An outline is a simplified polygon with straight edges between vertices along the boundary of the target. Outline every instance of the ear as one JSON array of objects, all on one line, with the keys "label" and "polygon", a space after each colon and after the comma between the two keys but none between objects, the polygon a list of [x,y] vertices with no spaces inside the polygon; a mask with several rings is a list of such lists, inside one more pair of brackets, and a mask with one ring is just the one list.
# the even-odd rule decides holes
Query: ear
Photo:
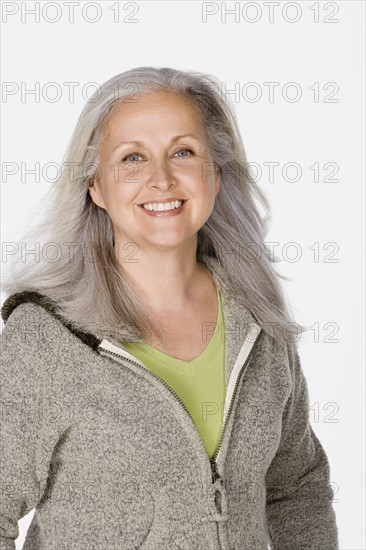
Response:
[{"label": "ear", "polygon": [[103,200],[100,190],[99,186],[96,180],[94,179],[89,187],[89,193],[94,203],[98,206],[105,209],[104,201]]}]

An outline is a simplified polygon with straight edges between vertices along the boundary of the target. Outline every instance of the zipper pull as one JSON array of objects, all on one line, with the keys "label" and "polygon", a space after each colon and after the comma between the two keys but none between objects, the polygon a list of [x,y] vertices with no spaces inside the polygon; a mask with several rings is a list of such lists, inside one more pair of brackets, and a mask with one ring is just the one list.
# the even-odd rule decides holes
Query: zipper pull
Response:
[{"label": "zipper pull", "polygon": [[216,462],[213,458],[210,462],[211,463],[212,475],[212,483],[216,483],[214,482],[218,479],[222,479],[222,478],[218,471]]}]

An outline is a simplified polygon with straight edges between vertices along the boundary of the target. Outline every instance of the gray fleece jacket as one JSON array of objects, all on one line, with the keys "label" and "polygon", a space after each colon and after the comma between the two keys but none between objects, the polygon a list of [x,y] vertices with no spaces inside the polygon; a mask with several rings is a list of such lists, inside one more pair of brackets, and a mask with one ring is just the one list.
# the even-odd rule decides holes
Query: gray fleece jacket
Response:
[{"label": "gray fleece jacket", "polygon": [[168,385],[123,348],[124,333],[122,326],[117,337],[103,338],[97,332],[79,332],[57,314],[50,299],[38,293],[26,291],[8,297],[0,311],[5,324],[1,340],[1,477],[0,550],[13,550],[18,533],[18,520],[35,507],[35,511],[23,548],[29,550],[268,550],[338,550],[338,537],[327,456],[309,422],[308,391],[295,343],[280,346],[260,327],[239,296],[232,291],[222,268],[215,259],[206,257],[205,261],[221,293],[226,328],[225,349],[226,395],[223,432],[214,458],[210,461],[201,438],[184,404]]}]

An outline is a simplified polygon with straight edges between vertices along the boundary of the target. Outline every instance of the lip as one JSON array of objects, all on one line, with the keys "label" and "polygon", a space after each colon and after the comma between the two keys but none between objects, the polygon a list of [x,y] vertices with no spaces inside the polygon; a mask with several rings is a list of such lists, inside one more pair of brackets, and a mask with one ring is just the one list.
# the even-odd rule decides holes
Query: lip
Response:
[{"label": "lip", "polygon": [[185,202],[186,199],[172,197],[172,198],[159,199],[153,200],[149,200],[139,204],[138,206],[143,206],[144,204],[163,203],[177,201]]},{"label": "lip", "polygon": [[139,205],[143,212],[149,216],[157,218],[170,218],[174,217],[178,215],[182,212],[184,206],[187,201],[187,199],[176,199],[172,198],[174,199],[167,199],[159,201],[161,202],[171,202],[177,200],[181,201],[183,203],[177,208],[172,209],[174,210],[161,210],[153,211],[155,210],[150,211],[150,210],[144,208],[143,204],[150,204],[148,203],[143,203]]}]

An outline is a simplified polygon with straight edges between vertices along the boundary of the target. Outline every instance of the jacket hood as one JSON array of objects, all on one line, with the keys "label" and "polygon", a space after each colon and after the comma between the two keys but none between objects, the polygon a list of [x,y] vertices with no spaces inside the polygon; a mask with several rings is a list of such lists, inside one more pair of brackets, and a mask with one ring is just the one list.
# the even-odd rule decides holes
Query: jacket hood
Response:
[{"label": "jacket hood", "polygon": [[86,344],[96,350],[101,340],[100,338],[90,332],[86,332],[76,328],[62,316],[58,312],[56,302],[49,297],[39,292],[26,290],[10,295],[4,302],[1,308],[1,316],[5,324],[14,310],[20,305],[26,303],[32,303],[41,307],[57,319],[80,339]]}]

